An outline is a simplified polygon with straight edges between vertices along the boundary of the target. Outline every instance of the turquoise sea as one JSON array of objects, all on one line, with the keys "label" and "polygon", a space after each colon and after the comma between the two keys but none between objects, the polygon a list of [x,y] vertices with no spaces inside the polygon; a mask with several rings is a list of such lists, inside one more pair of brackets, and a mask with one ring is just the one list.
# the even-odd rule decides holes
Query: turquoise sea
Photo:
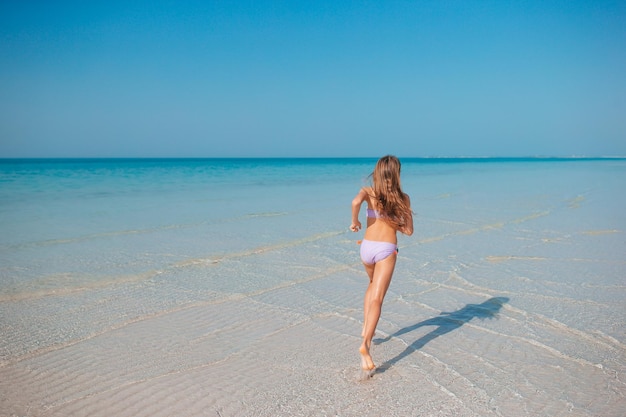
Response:
[{"label": "turquoise sea", "polygon": [[[357,381],[359,336],[366,277],[359,260],[357,242],[363,234],[350,232],[350,202],[360,187],[367,184],[376,159],[122,159],[0,160],[0,415],[291,415],[622,416],[626,404],[626,159],[562,158],[402,158],[402,187],[411,197],[416,220],[413,237],[400,236],[398,265],[385,304],[372,354],[380,369],[369,382]],[[156,397],[161,407],[132,409],[131,404],[151,404]]]}]

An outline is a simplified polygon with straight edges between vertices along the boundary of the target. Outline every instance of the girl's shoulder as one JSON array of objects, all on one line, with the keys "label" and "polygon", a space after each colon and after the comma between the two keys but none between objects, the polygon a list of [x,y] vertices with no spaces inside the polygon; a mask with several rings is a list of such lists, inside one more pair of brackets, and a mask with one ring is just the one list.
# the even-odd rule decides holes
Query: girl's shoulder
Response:
[{"label": "girl's shoulder", "polygon": [[366,186],[361,188],[361,193],[363,193],[364,197],[371,201],[375,200],[375,194],[372,187],[368,186]]}]

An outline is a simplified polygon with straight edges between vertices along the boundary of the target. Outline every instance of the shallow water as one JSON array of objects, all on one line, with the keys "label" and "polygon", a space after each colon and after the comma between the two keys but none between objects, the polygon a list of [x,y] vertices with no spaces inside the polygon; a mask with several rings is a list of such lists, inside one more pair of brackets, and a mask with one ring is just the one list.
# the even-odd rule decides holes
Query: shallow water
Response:
[{"label": "shallow water", "polygon": [[0,333],[0,415],[82,416],[111,415],[245,415],[622,416],[626,408],[626,306],[626,218],[626,160],[535,161],[487,160],[454,161],[403,160],[403,187],[412,197],[416,234],[399,239],[400,255],[371,352],[378,371],[366,381],[360,379],[358,350],[366,278],[358,257],[358,235],[348,231],[350,201],[373,167],[375,160],[227,160],[5,161],[0,164]]}]

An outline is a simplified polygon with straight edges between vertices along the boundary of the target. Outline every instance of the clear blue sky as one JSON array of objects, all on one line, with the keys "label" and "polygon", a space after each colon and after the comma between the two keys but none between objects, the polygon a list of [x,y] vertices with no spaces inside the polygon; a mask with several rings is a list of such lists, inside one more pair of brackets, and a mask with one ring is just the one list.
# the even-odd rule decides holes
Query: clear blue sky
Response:
[{"label": "clear blue sky", "polygon": [[377,156],[391,152],[400,156],[517,156],[626,155],[626,1],[468,1],[160,1],[4,1],[0,2],[0,157],[156,157]]}]

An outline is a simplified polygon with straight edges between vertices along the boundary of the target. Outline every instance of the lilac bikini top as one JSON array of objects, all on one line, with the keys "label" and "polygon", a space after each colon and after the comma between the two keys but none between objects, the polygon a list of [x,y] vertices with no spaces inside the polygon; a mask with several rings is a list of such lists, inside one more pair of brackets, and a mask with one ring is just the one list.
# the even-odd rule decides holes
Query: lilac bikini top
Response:
[{"label": "lilac bikini top", "polygon": [[368,208],[366,211],[366,217],[371,218],[379,218],[383,217],[380,213],[379,211],[371,209]]}]

